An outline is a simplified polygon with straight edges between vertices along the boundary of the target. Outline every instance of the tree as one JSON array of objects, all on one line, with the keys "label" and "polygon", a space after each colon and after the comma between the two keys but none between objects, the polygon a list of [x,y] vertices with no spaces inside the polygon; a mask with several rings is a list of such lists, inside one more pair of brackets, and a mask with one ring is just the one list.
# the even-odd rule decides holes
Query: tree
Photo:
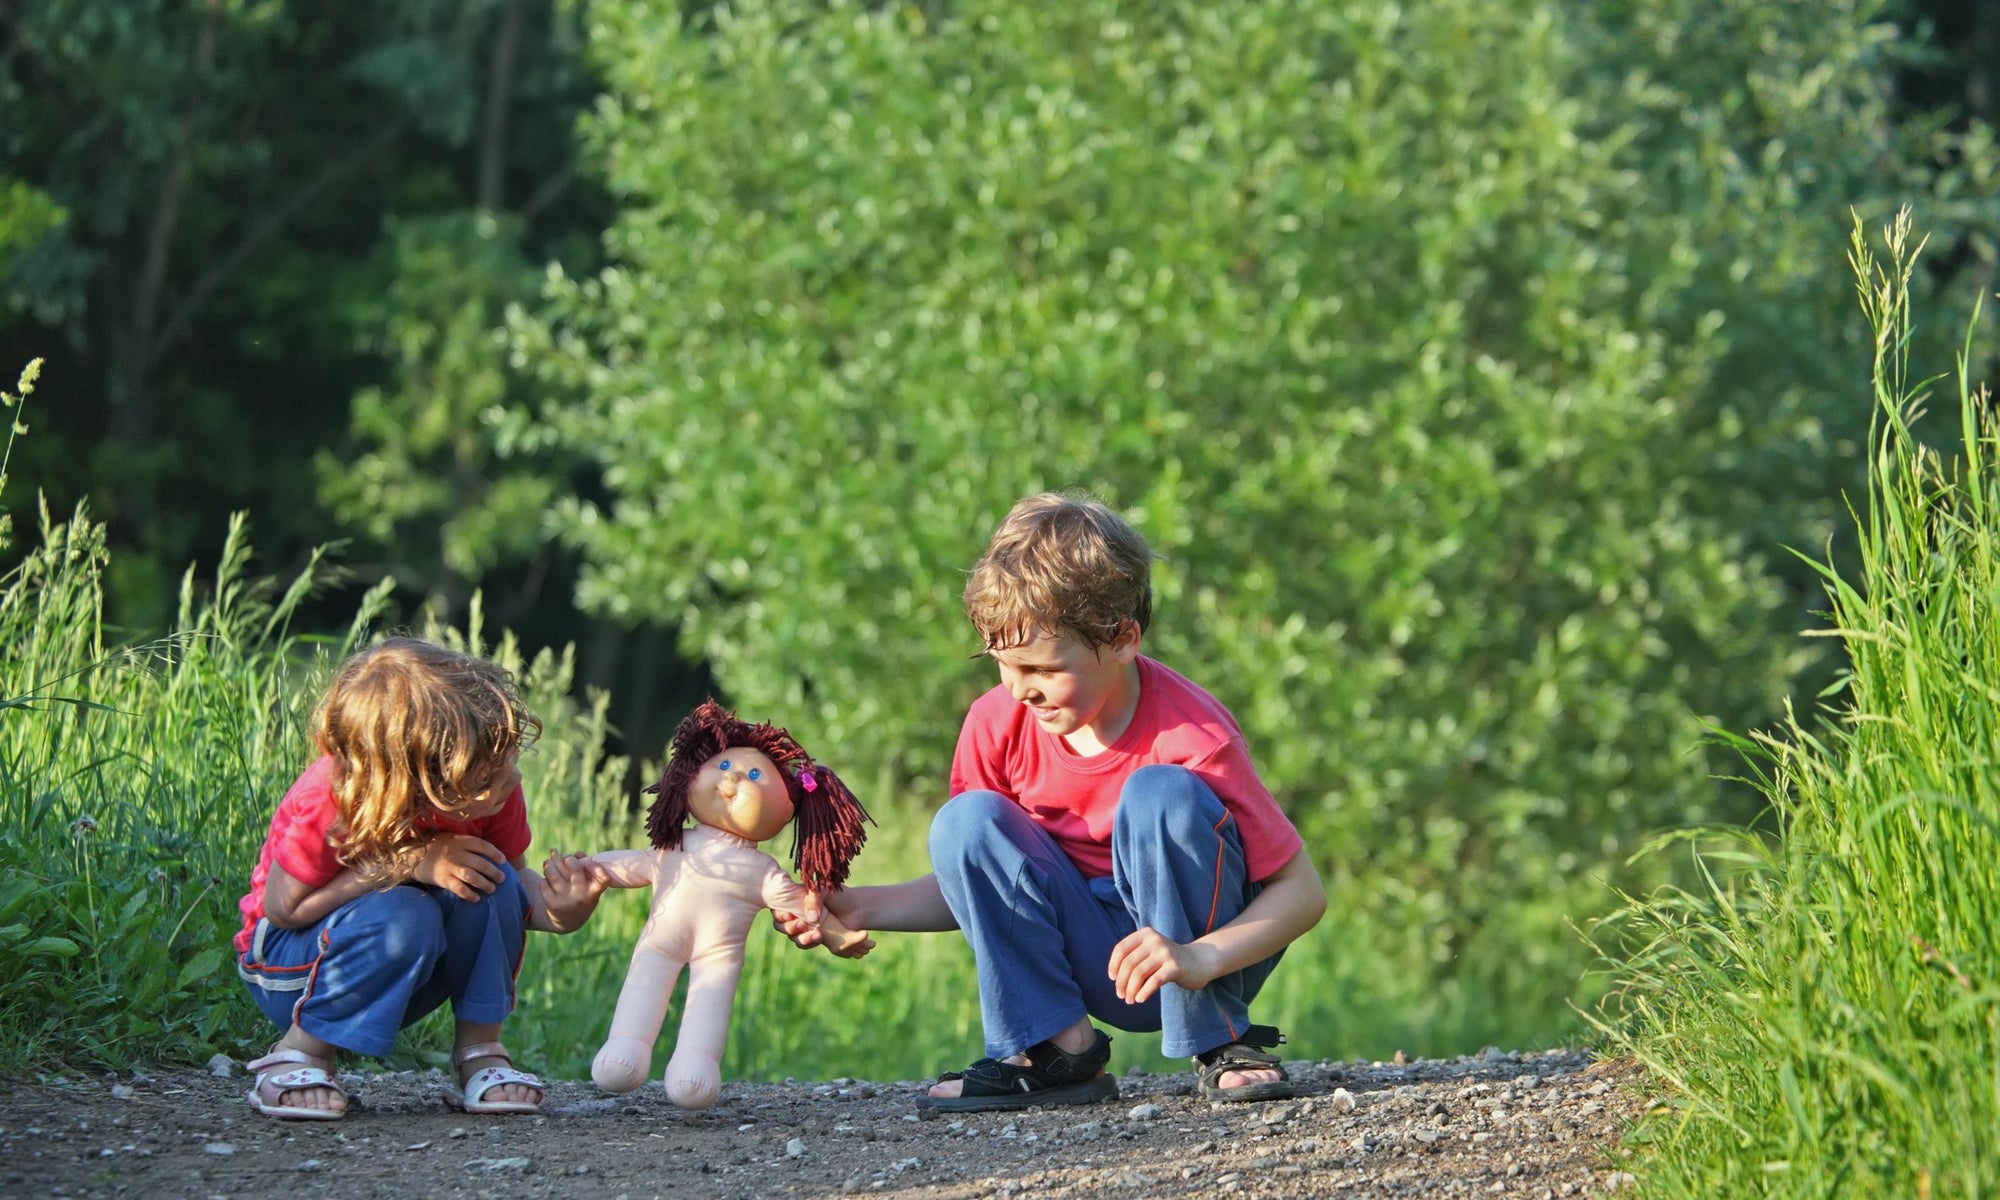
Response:
[{"label": "tree", "polygon": [[1261,767],[1322,856],[1359,1006],[1399,1007],[1415,1036],[1448,1013],[1455,1027],[1521,1037],[1576,985],[1564,919],[1587,912],[1638,836],[1665,825],[1737,812],[1689,755],[1706,719],[1736,728],[1771,719],[1807,664],[1787,547],[1823,543],[1866,411],[1849,386],[1862,352],[1836,313],[1846,292],[1837,249],[1850,205],[1872,212],[1927,182],[1929,169],[1884,116],[1897,45],[1868,4],[1491,5],[1431,0],[1385,9],[1312,3],[961,5],[935,21],[906,6],[745,2],[686,18],[677,4],[627,0],[592,7],[591,38],[608,91],[586,134],[619,207],[601,272],[560,278],[514,345],[557,397],[502,431],[544,430],[600,470],[603,494],[571,493],[554,521],[586,561],[578,596],[594,613],[675,622],[733,699],[842,747],[841,760],[939,800],[957,712],[991,681],[956,602],[963,570],[1012,500],[1038,488],[1085,485],[1127,511],[1164,555],[1153,652],[1211,686],[1243,719]]}]

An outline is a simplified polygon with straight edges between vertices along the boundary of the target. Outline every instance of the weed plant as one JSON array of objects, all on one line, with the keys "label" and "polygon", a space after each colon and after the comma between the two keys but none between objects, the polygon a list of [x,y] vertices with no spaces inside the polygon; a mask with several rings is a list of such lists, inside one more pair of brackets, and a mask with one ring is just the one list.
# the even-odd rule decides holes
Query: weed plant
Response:
[{"label": "weed plant", "polygon": [[1851,573],[1823,563],[1833,625],[1851,666],[1822,719],[1791,718],[1777,735],[1736,739],[1770,802],[1777,829],[1691,836],[1664,843],[1691,849],[1703,886],[1662,892],[1629,906],[1613,927],[1623,940],[1606,1027],[1615,1048],[1634,1054],[1669,1088],[1670,1102],[1636,1127],[1628,1143],[1647,1196],[1989,1196],[2000,1190],[2000,885],[2000,628],[1993,607],[2000,590],[2000,433],[1989,395],[1966,378],[1974,346],[1959,359],[1956,449],[1944,454],[1925,446],[1916,428],[1931,381],[1911,383],[1906,370],[1912,322],[1907,287],[1918,253],[1905,212],[1885,233],[1886,263],[1875,256],[1857,220],[1851,258],[1874,333],[1876,422],[1867,509],[1856,515],[1860,559]]}]

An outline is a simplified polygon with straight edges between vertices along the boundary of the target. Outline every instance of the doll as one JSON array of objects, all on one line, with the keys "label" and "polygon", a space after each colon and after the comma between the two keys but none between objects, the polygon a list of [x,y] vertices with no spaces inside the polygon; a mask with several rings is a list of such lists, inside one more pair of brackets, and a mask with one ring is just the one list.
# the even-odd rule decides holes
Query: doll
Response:
[{"label": "doll", "polygon": [[[606,1092],[627,1093],[644,1083],[673,988],[684,965],[690,975],[676,1042],[662,1082],[671,1101],[681,1108],[707,1108],[718,1098],[722,1056],[748,931],[762,909],[803,913],[804,890],[759,845],[796,818],[793,864],[810,888],[821,893],[839,890],[865,837],[866,812],[833,772],[815,763],[783,727],[745,723],[710,699],[683,720],[674,734],[667,763],[646,822],[652,850],[611,851],[593,856],[615,887],[653,887],[651,912],[639,938],[604,1044],[593,1061],[592,1078]],[[828,911],[820,925],[828,949],[844,957],[860,957],[875,945],[865,933],[847,929]]]}]

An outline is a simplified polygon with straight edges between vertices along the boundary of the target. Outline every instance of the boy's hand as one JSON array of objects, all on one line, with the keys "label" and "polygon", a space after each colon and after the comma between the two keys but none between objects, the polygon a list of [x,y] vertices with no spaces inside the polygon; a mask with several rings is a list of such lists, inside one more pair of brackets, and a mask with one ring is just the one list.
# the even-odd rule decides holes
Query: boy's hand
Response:
[{"label": "boy's hand", "polygon": [[551,923],[558,932],[571,932],[588,921],[610,881],[608,872],[588,855],[551,852],[543,866],[543,898]]},{"label": "boy's hand", "polygon": [[1120,1000],[1129,1004],[1140,1004],[1151,998],[1164,983],[1176,983],[1189,990],[1197,990],[1207,985],[1216,975],[1205,948],[1198,945],[1177,943],[1150,927],[1143,927],[1119,941],[1110,955],[1108,972]]},{"label": "boy's hand", "polygon": [[428,840],[409,877],[416,882],[441,888],[464,900],[476,901],[493,892],[505,877],[502,869],[506,859],[498,849],[484,839],[464,834],[440,834]]},{"label": "boy's hand", "polygon": [[774,926],[798,947],[803,949],[818,945],[823,941],[822,926],[824,910],[818,894],[806,889],[800,913],[795,914],[787,911],[772,910]]}]

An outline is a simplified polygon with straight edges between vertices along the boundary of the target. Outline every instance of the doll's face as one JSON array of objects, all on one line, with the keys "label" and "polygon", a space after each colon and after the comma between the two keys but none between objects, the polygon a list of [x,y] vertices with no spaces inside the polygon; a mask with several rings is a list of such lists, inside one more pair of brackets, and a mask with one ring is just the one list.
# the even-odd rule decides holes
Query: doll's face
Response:
[{"label": "doll's face", "polygon": [[759,750],[733,746],[709,758],[700,769],[688,789],[688,809],[697,821],[759,843],[779,833],[793,818],[794,810],[781,769]]}]

